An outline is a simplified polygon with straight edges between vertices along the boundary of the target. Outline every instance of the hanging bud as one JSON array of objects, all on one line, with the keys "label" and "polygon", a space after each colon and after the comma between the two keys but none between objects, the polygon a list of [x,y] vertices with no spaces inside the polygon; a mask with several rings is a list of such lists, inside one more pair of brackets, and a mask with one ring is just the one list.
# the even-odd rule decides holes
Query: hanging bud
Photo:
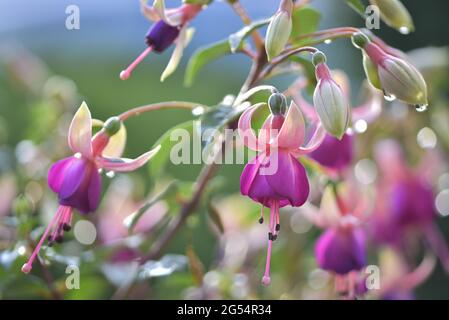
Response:
[{"label": "hanging bud", "polygon": [[363,54],[363,67],[367,78],[369,82],[373,87],[377,89],[382,90],[382,88],[378,74],[378,72],[377,68],[373,63],[369,57],[364,53]]},{"label": "hanging bud", "polygon": [[314,91],[313,100],[315,108],[324,127],[328,133],[340,139],[342,138],[349,124],[350,118],[350,109],[343,92],[341,88],[331,76],[330,71],[326,63],[326,56],[321,52],[316,52],[313,57],[313,62],[316,68],[316,76],[318,83]]},{"label": "hanging bud", "polygon": [[275,15],[272,18],[267,30],[265,42],[266,52],[269,61],[270,60],[280,54],[285,47],[289,39],[291,33],[292,27],[292,20],[291,16],[292,14],[293,4],[292,0],[282,0],[279,8]]},{"label": "hanging bud", "polygon": [[416,68],[406,61],[388,54],[377,45],[372,42],[363,34],[359,33],[353,35],[353,43],[360,48],[362,48],[377,70],[380,86],[384,92],[385,96],[392,100],[396,98],[407,103],[415,105],[418,110],[424,109],[427,105],[427,87],[424,79],[420,73]]},{"label": "hanging bud", "polygon": [[120,129],[122,124],[120,118],[115,116],[110,118],[104,123],[103,127],[108,135],[111,137],[117,133]]},{"label": "hanging bud", "polygon": [[414,31],[414,25],[410,14],[404,5],[398,0],[370,0],[371,4],[377,6],[379,9],[381,17],[384,22],[391,27],[396,29],[403,34],[407,34]]},{"label": "hanging bud", "polygon": [[287,102],[286,97],[281,93],[277,92],[272,94],[269,98],[268,103],[270,110],[273,115],[283,115],[286,113],[287,109]]}]

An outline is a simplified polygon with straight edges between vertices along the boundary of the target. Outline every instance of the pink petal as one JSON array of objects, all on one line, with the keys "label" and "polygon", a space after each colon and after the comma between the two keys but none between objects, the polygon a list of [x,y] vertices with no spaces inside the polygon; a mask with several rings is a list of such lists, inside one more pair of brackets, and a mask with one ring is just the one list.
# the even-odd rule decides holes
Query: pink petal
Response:
[{"label": "pink petal", "polygon": [[66,170],[70,165],[76,158],[72,157],[69,157],[58,161],[52,165],[48,173],[48,179],[47,177],[48,184],[52,191],[58,194],[60,190],[66,173]]},{"label": "pink petal", "polygon": [[309,153],[317,149],[321,144],[324,140],[326,136],[326,130],[322,127],[321,123],[318,123],[316,128],[312,136],[308,142],[304,147],[300,147],[292,153],[296,155],[300,155]]},{"label": "pink petal", "polygon": [[255,134],[252,128],[251,122],[253,114],[257,109],[266,103],[259,103],[245,110],[239,119],[238,128],[239,136],[243,141],[244,145],[252,150],[258,151],[259,146],[258,139]]},{"label": "pink petal", "polygon": [[73,118],[69,129],[68,138],[68,143],[71,149],[75,153],[80,153],[86,157],[90,157],[92,154],[91,140],[92,136],[92,122],[90,110],[85,102],[83,102]]},{"label": "pink petal", "polygon": [[160,150],[161,146],[160,145],[155,148],[143,154],[135,159],[119,158],[97,157],[97,162],[99,167],[107,170],[121,172],[126,172],[135,170],[139,168],[145,164],[152,157]]},{"label": "pink petal", "polygon": [[293,149],[299,148],[303,144],[304,140],[305,130],[305,125],[303,116],[300,110],[296,104],[292,101],[289,109],[283,124],[279,132],[277,139],[278,146],[282,148]]}]

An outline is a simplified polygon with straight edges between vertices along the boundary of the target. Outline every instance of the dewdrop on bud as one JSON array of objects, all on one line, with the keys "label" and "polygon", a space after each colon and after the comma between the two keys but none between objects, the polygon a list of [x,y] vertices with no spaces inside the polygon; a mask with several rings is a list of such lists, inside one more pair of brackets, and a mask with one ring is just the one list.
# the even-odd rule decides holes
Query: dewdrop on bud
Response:
[{"label": "dewdrop on bud", "polygon": [[316,68],[316,77],[318,82],[314,92],[313,99],[314,105],[321,122],[328,133],[336,138],[341,139],[349,125],[350,117],[350,111],[348,103],[341,88],[331,76],[330,71],[326,63],[326,56],[321,52],[316,52],[313,57],[313,62]]},{"label": "dewdrop on bud", "polygon": [[269,60],[279,55],[285,47],[289,39],[291,33],[292,27],[292,20],[291,16],[293,7],[293,3],[292,0],[283,0],[280,5],[279,9],[276,13],[272,18],[267,30],[266,35],[265,43],[266,53]]},{"label": "dewdrop on bud", "polygon": [[381,18],[385,23],[391,27],[396,29],[403,34],[407,34],[414,31],[414,25],[410,14],[404,5],[398,0],[370,0],[371,4],[377,6],[380,12]]}]

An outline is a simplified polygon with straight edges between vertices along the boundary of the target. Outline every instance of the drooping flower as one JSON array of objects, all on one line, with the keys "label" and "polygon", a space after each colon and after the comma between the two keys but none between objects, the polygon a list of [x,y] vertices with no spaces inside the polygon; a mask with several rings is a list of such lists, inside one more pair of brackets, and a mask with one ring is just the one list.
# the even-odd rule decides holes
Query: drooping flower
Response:
[{"label": "drooping flower", "polygon": [[[407,103],[414,105],[418,108],[422,108],[428,105],[427,96],[427,88],[426,83],[420,72],[412,65],[405,60],[387,53],[379,46],[369,40],[363,33],[357,33],[353,35],[353,43],[358,47],[363,50],[377,70],[378,80],[385,95],[389,99],[398,99]],[[378,87],[378,84],[373,85]]]},{"label": "drooping flower", "polygon": [[[279,101],[283,105],[282,99],[270,99],[270,107],[272,114],[267,117],[257,138],[252,129],[251,120],[255,111],[267,104],[263,103],[252,106],[241,115],[239,122],[239,134],[245,145],[254,150],[259,151],[258,155],[247,164],[242,173],[240,181],[241,193],[260,203],[264,206],[270,208],[267,260],[262,282],[267,286],[270,282],[270,266],[272,243],[277,237],[280,228],[279,209],[287,205],[300,206],[304,204],[308,197],[309,187],[307,176],[304,168],[296,157],[310,152],[317,148],[324,138],[325,132],[319,124],[307,145],[303,146],[305,138],[305,126],[304,119],[300,110],[294,102],[291,103],[285,116],[281,111],[285,108],[273,105],[273,101]],[[263,224],[263,218],[259,221]]]},{"label": "drooping flower", "polygon": [[198,4],[184,4],[177,8],[165,10],[165,0],[155,0],[152,8],[146,5],[146,1],[141,1],[141,6],[143,14],[150,20],[155,22],[150,28],[145,36],[147,47],[127,68],[120,73],[120,78],[124,80],[128,79],[133,71],[142,60],[151,52],[162,53],[176,41],[176,46],[168,64],[161,76],[161,81],[163,81],[175,71],[182,57],[184,49],[190,41],[193,35],[193,29],[188,28],[188,24],[202,9],[202,5]]},{"label": "drooping flower", "polygon": [[[110,118],[96,135],[92,138],[92,121],[90,111],[84,101],[76,113],[69,128],[68,143],[74,155],[56,162],[50,169],[48,175],[48,182],[50,189],[58,195],[59,206],[55,215],[45,230],[38,244],[26,264],[22,267],[22,271],[26,273],[31,272],[32,264],[45,240],[48,239],[50,245],[63,240],[64,231],[70,231],[73,209],[78,210],[82,215],[96,210],[99,204],[101,191],[101,177],[99,173],[100,169],[111,171],[126,172],[134,170],[142,166],[159,150],[160,146],[142,155],[135,159],[117,158],[123,150],[124,136],[121,131],[122,125],[118,117]],[[120,141],[113,138],[116,134]]]}]

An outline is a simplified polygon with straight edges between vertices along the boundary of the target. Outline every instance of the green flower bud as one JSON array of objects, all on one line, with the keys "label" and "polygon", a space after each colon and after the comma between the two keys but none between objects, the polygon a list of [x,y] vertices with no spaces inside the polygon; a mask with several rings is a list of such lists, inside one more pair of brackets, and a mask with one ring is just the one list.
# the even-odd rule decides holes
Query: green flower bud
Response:
[{"label": "green flower bud", "polygon": [[366,35],[361,32],[357,32],[352,35],[351,39],[354,46],[360,49],[363,49],[370,41],[370,40]]},{"label": "green flower bud", "polygon": [[316,66],[321,63],[326,63],[327,57],[326,59],[326,55],[323,52],[319,51],[318,51],[314,53],[312,57],[312,61],[314,65],[315,66]]},{"label": "green flower bud", "polygon": [[291,33],[292,27],[292,20],[291,16],[293,5],[292,0],[284,0],[276,14],[272,18],[267,30],[266,35],[265,43],[266,53],[269,61],[270,60],[279,55],[285,47],[288,42]]},{"label": "green flower bud", "polygon": [[121,125],[121,119],[120,121],[119,117],[111,117],[104,123],[103,128],[104,128],[106,132],[110,137],[116,134],[120,129]]},{"label": "green flower bud", "polygon": [[286,113],[287,107],[287,100],[285,96],[281,93],[273,93],[269,98],[268,103],[270,110],[273,115],[282,115]]},{"label": "green flower bud", "polygon": [[371,4],[372,4],[378,7],[381,15],[382,20],[391,27],[396,29],[403,34],[407,34],[414,31],[414,25],[410,14],[404,5],[398,0],[370,0]]}]

